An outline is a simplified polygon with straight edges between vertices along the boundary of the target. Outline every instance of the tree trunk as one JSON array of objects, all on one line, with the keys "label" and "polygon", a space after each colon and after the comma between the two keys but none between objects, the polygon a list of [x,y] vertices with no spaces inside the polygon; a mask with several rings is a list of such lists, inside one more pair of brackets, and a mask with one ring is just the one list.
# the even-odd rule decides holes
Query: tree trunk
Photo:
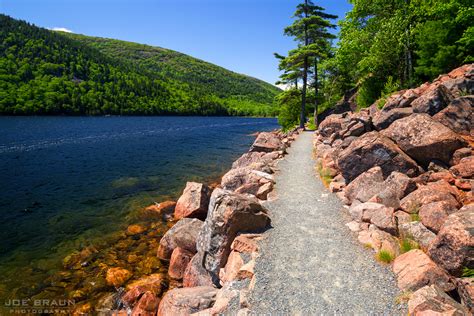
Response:
[{"label": "tree trunk", "polygon": [[304,59],[303,84],[302,89],[302,101],[301,105],[300,122],[300,128],[304,128],[306,120],[305,116],[306,102],[307,81],[308,62],[308,58],[306,56]]},{"label": "tree trunk", "polygon": [[315,91],[314,110],[314,123],[317,128],[318,125],[318,102],[317,98],[318,94],[318,61],[316,57],[314,59],[314,87]]},{"label": "tree trunk", "polygon": [[[302,98],[302,100],[300,118],[300,128],[304,128],[305,123],[306,123],[305,113],[306,109],[306,94],[307,86],[308,64],[308,57],[306,56],[304,57],[303,76]],[[305,46],[308,46],[309,42],[307,26],[306,22],[305,24],[304,29],[304,34]],[[304,12],[304,16],[308,18],[308,0],[305,0]]]}]

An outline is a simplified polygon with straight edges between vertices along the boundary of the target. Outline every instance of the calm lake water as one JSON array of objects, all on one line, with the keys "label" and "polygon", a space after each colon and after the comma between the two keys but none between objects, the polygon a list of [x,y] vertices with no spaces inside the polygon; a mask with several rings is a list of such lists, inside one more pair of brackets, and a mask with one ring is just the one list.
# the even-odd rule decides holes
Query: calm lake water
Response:
[{"label": "calm lake water", "polygon": [[144,206],[169,198],[176,198],[184,187],[186,181],[193,180],[206,182],[217,178],[231,166],[232,161],[248,149],[254,138],[250,134],[259,131],[271,130],[278,127],[275,119],[211,117],[0,117],[0,211],[2,219],[0,223],[0,270],[1,276],[0,297],[8,293],[16,285],[28,286],[54,270],[59,261],[70,251],[86,246],[91,240],[123,228],[133,220],[133,211]]}]

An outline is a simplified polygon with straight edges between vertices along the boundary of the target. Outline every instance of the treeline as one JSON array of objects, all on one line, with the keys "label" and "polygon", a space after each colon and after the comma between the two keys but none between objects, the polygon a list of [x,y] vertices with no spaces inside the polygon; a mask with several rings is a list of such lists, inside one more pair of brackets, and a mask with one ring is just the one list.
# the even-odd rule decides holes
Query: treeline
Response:
[{"label": "treeline", "polygon": [[[327,40],[319,36],[331,28],[332,17],[328,15],[322,17],[326,19],[326,25],[320,22],[312,42],[319,42],[318,48],[312,48],[309,58],[317,61],[318,68],[315,73],[301,65],[289,72],[287,67],[280,67],[283,72],[282,79],[293,86],[295,92],[287,92],[279,98],[282,109],[280,115],[281,121],[289,126],[297,124],[298,120],[294,106],[288,104],[302,104],[301,98],[305,72],[308,79],[308,99],[306,103],[311,105],[304,110],[306,115],[315,110],[315,104],[319,113],[333,106],[344,96],[345,92],[357,88],[356,101],[359,108],[371,106],[375,101],[388,95],[394,91],[417,86],[461,65],[474,62],[474,5],[472,0],[348,0],[354,6],[339,23],[340,30],[337,43],[332,45],[327,49]],[[304,14],[295,15],[295,23],[299,22],[302,29],[307,29],[315,25],[314,21],[321,21],[321,14],[324,9],[317,6],[315,1],[306,0],[296,8]],[[296,50],[304,49],[308,53],[308,42],[301,44],[301,40]],[[313,11],[315,6],[319,11]]]},{"label": "treeline", "polygon": [[41,114],[92,115],[114,114],[123,115],[237,115],[272,116],[277,113],[273,100],[278,91],[275,87],[256,79],[237,74],[216,66],[170,50],[120,41],[74,36],[64,33],[53,32],[0,14],[0,114],[21,115]]}]

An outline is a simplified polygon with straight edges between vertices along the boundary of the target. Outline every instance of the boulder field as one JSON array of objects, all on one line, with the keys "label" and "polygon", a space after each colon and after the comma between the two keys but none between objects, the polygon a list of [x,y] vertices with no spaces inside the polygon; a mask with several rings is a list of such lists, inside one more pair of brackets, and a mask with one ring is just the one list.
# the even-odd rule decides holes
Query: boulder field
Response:
[{"label": "boulder field", "polygon": [[214,315],[224,313],[230,304],[238,304],[237,308],[247,309],[246,295],[255,282],[253,269],[258,252],[257,240],[261,238],[261,234],[270,226],[271,221],[267,211],[261,202],[270,198],[274,183],[273,174],[276,170],[276,162],[286,154],[286,149],[297,136],[300,131],[296,129],[286,133],[279,131],[259,133],[250,149],[232,164],[232,168],[223,176],[220,184],[213,187],[200,183],[188,182],[181,196],[177,201],[167,201],[147,207],[142,213],[144,217],[170,220],[176,223],[162,236],[155,254],[163,263],[168,264],[168,280],[164,280],[162,275],[149,275],[134,281],[127,281],[133,277],[127,269],[113,268],[107,272],[107,282],[117,287],[124,286],[125,291],[121,292],[120,305],[122,309],[118,313],[137,315],[182,315],[193,314]]},{"label": "boulder field", "polygon": [[390,262],[397,279],[399,288],[409,296],[408,306],[410,315],[469,315],[474,313],[474,284],[472,276],[474,269],[474,199],[473,195],[474,157],[473,153],[474,137],[474,64],[468,64],[417,88],[397,92],[387,98],[380,109],[380,102],[358,112],[348,112],[331,115],[321,122],[314,139],[314,149],[319,171],[324,178],[330,177],[329,189],[341,199],[353,220],[346,225],[357,234],[360,242],[373,249],[380,261]]}]

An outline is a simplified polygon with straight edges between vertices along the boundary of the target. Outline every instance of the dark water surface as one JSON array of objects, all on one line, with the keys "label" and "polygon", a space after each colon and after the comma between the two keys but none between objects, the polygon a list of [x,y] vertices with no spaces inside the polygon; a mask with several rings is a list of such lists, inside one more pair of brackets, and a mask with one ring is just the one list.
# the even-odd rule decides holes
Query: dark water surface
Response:
[{"label": "dark water surface", "polygon": [[93,239],[123,228],[133,220],[133,211],[166,198],[176,198],[188,180],[209,181],[217,178],[230,167],[232,161],[248,149],[253,140],[251,133],[277,128],[276,119],[209,117],[0,117],[0,257],[0,273],[3,279],[0,295],[8,293],[15,284],[24,285],[36,281],[44,274],[52,273],[53,268],[64,255],[71,251],[88,245]]}]

